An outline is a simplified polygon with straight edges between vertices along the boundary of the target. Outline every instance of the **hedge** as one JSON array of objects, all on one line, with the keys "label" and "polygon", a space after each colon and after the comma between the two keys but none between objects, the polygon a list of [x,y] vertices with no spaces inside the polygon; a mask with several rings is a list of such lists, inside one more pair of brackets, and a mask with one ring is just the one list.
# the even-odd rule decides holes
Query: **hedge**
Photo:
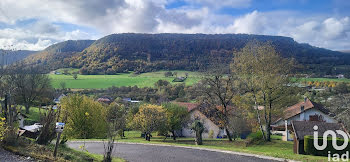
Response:
[{"label": "hedge", "polygon": [[[332,142],[332,138],[327,138],[327,145],[326,149],[322,150],[317,150],[314,146],[313,140],[314,140],[313,136],[305,136],[304,139],[304,150],[306,154],[314,155],[319,156],[328,156],[328,151],[331,151],[331,154],[335,154],[335,153],[339,154],[343,154],[347,152],[345,151],[349,151],[350,153],[350,142],[348,145],[344,150],[337,150],[333,148]],[[340,146],[344,143],[344,140],[342,139],[337,139],[337,145]],[[318,138],[319,145],[321,145],[323,142],[323,138]]]}]

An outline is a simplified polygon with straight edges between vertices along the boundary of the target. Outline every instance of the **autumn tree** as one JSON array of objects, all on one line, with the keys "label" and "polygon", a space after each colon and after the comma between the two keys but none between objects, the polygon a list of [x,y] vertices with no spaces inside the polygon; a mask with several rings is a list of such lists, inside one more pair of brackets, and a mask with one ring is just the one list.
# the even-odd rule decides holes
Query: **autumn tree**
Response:
[{"label": "autumn tree", "polygon": [[173,137],[173,140],[176,140],[176,136],[175,132],[176,130],[180,130],[185,123],[187,122],[188,118],[188,113],[187,108],[183,107],[179,105],[170,103],[167,103],[162,105],[164,108],[166,113],[167,121],[166,126],[166,130],[172,133]]},{"label": "autumn tree", "polygon": [[102,138],[106,137],[107,121],[106,123],[107,110],[102,104],[96,101],[89,97],[77,94],[73,94],[63,98],[61,102],[61,113],[60,117],[62,122],[66,123],[64,134],[66,136],[69,138]]},{"label": "autumn tree", "polygon": [[[267,141],[271,141],[271,128],[272,116],[276,109],[283,107],[279,103],[284,95],[283,93],[287,92],[288,86],[291,81],[290,76],[294,64],[293,60],[282,58],[271,44],[267,43],[251,42],[244,47],[241,51],[235,53],[232,66],[232,70],[239,78],[239,79],[246,89],[251,94],[254,104],[253,108],[256,113],[256,115],[259,125],[264,137]],[[263,105],[263,113],[261,115],[257,105]],[[265,124],[265,129],[263,129],[263,123],[263,119]]]},{"label": "autumn tree", "polygon": [[145,136],[146,140],[150,141],[151,135],[152,132],[164,129],[166,121],[167,121],[166,114],[166,113],[162,106],[152,105],[150,104],[140,105],[139,111],[135,114],[134,119],[134,127],[139,130],[145,133]]}]

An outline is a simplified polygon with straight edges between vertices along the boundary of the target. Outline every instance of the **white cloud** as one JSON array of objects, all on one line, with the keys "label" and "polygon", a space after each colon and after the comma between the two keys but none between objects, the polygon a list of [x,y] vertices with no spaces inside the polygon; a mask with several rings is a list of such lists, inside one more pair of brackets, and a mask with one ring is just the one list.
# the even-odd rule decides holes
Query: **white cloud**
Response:
[{"label": "white cloud", "polygon": [[8,44],[12,43],[16,45],[18,49],[42,49],[51,43],[71,39],[95,39],[98,37],[79,28],[68,31],[59,25],[55,25],[54,22],[59,22],[92,28],[101,34],[101,36],[113,33],[132,32],[155,33],[167,32],[182,33],[242,33],[257,34],[290,36],[301,42],[309,43],[313,45],[334,49],[342,49],[349,48],[350,28],[349,17],[330,16],[318,15],[308,15],[287,11],[280,11],[264,12],[254,11],[238,16],[227,15],[216,12],[223,8],[243,8],[251,6],[251,0],[227,0],[219,2],[215,0],[185,0],[188,5],[173,9],[166,9],[165,5],[175,0],[105,0],[101,1],[91,0],[76,0],[72,1],[60,0],[0,0],[0,22],[7,24],[15,24],[20,20],[34,19],[39,20],[30,26],[18,27],[7,27],[0,30],[0,39],[3,44]]},{"label": "white cloud", "polygon": [[37,51],[47,47],[53,43],[51,40],[46,40],[38,39],[37,42],[31,43],[30,43],[25,40],[18,40],[13,38],[3,39],[5,38],[0,38],[0,44],[2,45],[1,49],[8,49],[15,50],[24,49]]},{"label": "white cloud", "polygon": [[219,9],[223,7],[236,8],[242,8],[249,7],[251,4],[251,0],[224,0],[220,1],[214,0],[187,0],[185,1],[191,4],[195,4],[204,6],[216,9]]}]

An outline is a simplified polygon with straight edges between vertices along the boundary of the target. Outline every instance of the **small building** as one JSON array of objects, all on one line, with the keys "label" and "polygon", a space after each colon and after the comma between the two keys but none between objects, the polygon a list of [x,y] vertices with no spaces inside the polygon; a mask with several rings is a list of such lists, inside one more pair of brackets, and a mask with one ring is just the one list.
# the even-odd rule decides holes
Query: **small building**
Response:
[{"label": "small building", "polygon": [[[174,104],[177,104],[181,106],[186,107],[190,115],[190,121],[193,121],[197,119],[201,120],[202,121],[205,128],[204,132],[202,133],[202,137],[204,138],[222,138],[226,136],[226,132],[224,128],[220,127],[220,123],[212,118],[209,117],[203,113],[201,109],[206,105],[202,104],[194,103],[178,102],[174,102]],[[195,133],[191,128],[192,123],[190,122],[189,122],[182,128],[179,134],[182,134],[179,136],[190,137],[195,137]],[[212,133],[212,137],[211,136]]]},{"label": "small building", "polygon": [[345,78],[343,74],[339,74],[335,76],[339,79],[344,79]]},{"label": "small building", "polygon": [[293,139],[291,135],[292,131],[292,126],[291,128],[292,121],[317,121],[329,123],[338,123],[338,121],[333,118],[334,116],[329,110],[322,106],[322,105],[309,100],[309,99],[305,98],[304,101],[298,103],[285,109],[283,113],[283,116],[279,119],[272,125],[272,129],[273,133],[278,133],[283,135],[282,140],[287,141],[293,141]]},{"label": "small building", "polygon": [[104,96],[97,99],[97,101],[101,103],[109,104],[112,103],[112,99],[110,97]]},{"label": "small building", "polygon": [[123,98],[124,103],[125,102],[136,103],[138,103],[142,101],[134,100],[130,99],[132,98]]},{"label": "small building", "polygon": [[172,82],[183,82],[188,78],[186,77],[178,77],[174,78]]},{"label": "small building", "polygon": [[53,101],[54,103],[59,104],[61,102],[62,98],[66,97],[66,95],[62,93],[63,94],[61,94],[56,97],[55,98]]},{"label": "small building", "polygon": [[[307,136],[313,136],[315,129],[314,131],[314,126],[318,127],[317,131],[318,131],[319,136],[323,136],[324,132],[328,130],[336,131],[337,130],[341,130],[345,132],[349,135],[348,131],[346,129],[343,124],[339,123],[330,123],[318,121],[292,121],[292,128],[294,143],[293,150],[295,154],[305,154],[304,147],[304,137]],[[343,138],[341,135],[337,134],[338,139],[339,138]]]}]

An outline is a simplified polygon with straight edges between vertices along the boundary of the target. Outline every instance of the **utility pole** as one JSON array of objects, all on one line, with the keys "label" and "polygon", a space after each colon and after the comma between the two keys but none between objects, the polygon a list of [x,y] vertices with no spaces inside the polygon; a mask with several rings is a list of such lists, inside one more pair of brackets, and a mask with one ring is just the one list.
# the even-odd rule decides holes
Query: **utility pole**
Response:
[{"label": "utility pole", "polygon": [[56,143],[53,155],[56,159],[57,152],[57,149],[58,147],[61,134],[61,132],[59,132],[58,134],[57,132],[57,136]]},{"label": "utility pole", "polygon": [[57,154],[57,149],[58,147],[61,134],[63,131],[65,124],[65,123],[56,122],[56,126],[55,131],[57,132],[57,136],[56,143],[53,155],[54,157],[55,159]]}]

